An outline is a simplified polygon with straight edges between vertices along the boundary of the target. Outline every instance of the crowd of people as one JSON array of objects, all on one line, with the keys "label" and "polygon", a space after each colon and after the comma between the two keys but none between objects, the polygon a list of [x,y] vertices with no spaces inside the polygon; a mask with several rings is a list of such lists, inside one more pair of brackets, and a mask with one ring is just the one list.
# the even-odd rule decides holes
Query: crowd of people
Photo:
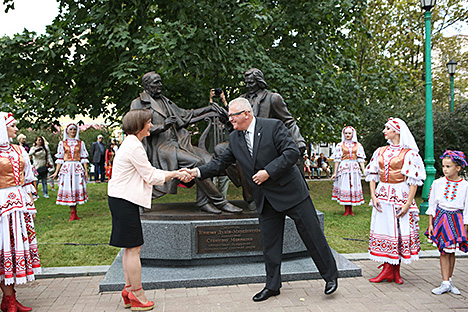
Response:
[{"label": "crowd of people", "polygon": [[[121,293],[125,307],[134,310],[151,310],[155,303],[147,298],[142,288],[140,254],[144,239],[139,213],[141,207],[150,208],[155,186],[161,186],[169,182],[176,184],[204,180],[224,173],[229,166],[236,164],[243,172],[258,214],[265,259],[266,283],[265,288],[253,296],[254,302],[263,301],[280,294],[281,280],[282,240],[286,215],[293,219],[302,240],[325,282],[324,294],[329,295],[338,289],[338,272],[333,255],[319,224],[306,181],[297,162],[303,152],[300,133],[294,138],[295,123],[288,128],[284,121],[273,118],[257,116],[248,96],[237,98],[229,103],[227,115],[233,129],[223,150],[217,157],[185,167],[154,168],[145,145],[158,128],[160,132],[169,131],[176,121],[153,125],[154,119],[151,103],[155,99],[171,102],[154,92],[147,102],[142,101],[125,115],[121,123],[125,136],[120,148],[114,140],[106,147],[100,134],[88,154],[85,143],[79,138],[79,126],[75,123],[66,124],[55,155],[55,165],[46,140],[41,136],[36,137],[30,148],[24,135],[18,135],[16,121],[11,113],[0,113],[0,234],[2,258],[0,262],[0,287],[3,293],[1,310],[11,312],[32,310],[18,303],[13,285],[32,281],[41,270],[34,225],[36,212],[33,195],[38,196],[38,180],[42,185],[42,196],[49,199],[47,179],[58,179],[57,205],[69,206],[71,222],[79,219],[76,205],[87,203],[88,163],[88,156],[92,158],[96,183],[103,183],[108,176],[108,203],[112,219],[110,245],[123,249],[122,265],[125,285]],[[366,154],[353,127],[347,126],[341,131],[341,142],[336,145],[332,158],[334,162],[333,174],[324,153],[304,157],[304,171],[306,178],[330,177],[333,182],[332,200],[345,207],[344,216],[354,216],[353,208],[364,203],[362,177],[369,183],[372,210],[368,249],[370,259],[381,263],[382,271],[369,282],[376,283],[384,281],[404,284],[399,266],[419,259],[420,248],[419,225],[419,210],[415,201],[417,188],[422,185],[426,177],[425,168],[413,135],[404,121],[398,118],[389,118],[382,132],[388,144],[375,150],[365,166]],[[433,182],[429,198],[429,226],[425,235],[439,249],[442,283],[431,292],[437,296],[448,292],[457,295],[461,293],[452,280],[455,263],[455,250],[468,251],[468,183],[460,175],[467,164],[464,152],[448,150],[441,157],[444,176]],[[190,163],[181,156],[179,162]],[[16,137],[18,144],[11,143]],[[252,87],[253,93],[260,90]]]}]

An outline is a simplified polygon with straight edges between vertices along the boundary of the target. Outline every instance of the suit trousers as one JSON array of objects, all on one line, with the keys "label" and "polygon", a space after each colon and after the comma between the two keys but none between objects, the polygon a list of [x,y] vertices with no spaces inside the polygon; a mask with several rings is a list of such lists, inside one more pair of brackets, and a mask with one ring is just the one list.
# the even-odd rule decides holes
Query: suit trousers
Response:
[{"label": "suit trousers", "polygon": [[317,268],[325,281],[332,281],[338,277],[338,273],[335,260],[321,228],[314,206],[309,195],[306,199],[297,205],[285,211],[281,212],[276,211],[265,198],[263,210],[259,217],[259,222],[261,230],[266,272],[266,288],[273,290],[278,290],[281,286],[281,271],[282,251],[285,221],[286,215],[294,220],[298,232]]}]

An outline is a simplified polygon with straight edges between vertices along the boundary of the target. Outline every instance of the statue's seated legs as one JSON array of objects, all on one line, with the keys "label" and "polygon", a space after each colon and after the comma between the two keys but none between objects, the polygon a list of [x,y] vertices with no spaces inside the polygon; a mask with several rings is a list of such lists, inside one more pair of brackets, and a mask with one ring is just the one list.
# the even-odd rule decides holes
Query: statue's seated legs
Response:
[{"label": "statue's seated legs", "polygon": [[[197,186],[197,194],[196,205],[206,212],[213,213],[221,213],[221,210],[232,213],[238,213],[242,212],[242,209],[233,205],[226,200],[213,183],[211,179],[205,179],[203,180],[196,178],[195,182]],[[209,153],[201,149],[194,147],[194,153],[179,149],[177,152],[177,160],[180,168],[191,168],[198,167],[208,162],[212,157]]]}]

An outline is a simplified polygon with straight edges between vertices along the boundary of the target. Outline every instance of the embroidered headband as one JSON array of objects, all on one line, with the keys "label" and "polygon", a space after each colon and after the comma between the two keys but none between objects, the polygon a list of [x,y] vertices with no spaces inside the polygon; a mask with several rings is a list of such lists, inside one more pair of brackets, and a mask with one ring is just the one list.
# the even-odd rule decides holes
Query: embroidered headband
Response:
[{"label": "embroidered headband", "polygon": [[391,127],[392,129],[398,133],[400,133],[400,126],[397,120],[391,117],[390,117],[387,123],[385,124]]},{"label": "embroidered headband", "polygon": [[5,122],[6,126],[9,126],[15,123],[16,123],[16,119],[14,118],[12,113],[7,113],[5,116]]},{"label": "embroidered headband", "polygon": [[[354,142],[358,142],[357,137],[356,130],[351,126],[346,126],[342,131],[341,141],[344,142],[349,141]],[[351,130],[352,134],[352,138],[350,140],[346,140],[345,131],[347,130]]]},{"label": "embroidered headband", "polygon": [[458,164],[462,167],[464,167],[468,165],[465,156],[463,152],[459,151],[446,150],[440,158],[441,159],[447,157],[451,158],[452,161]]},{"label": "embroidered headband", "polygon": [[77,129],[77,125],[73,123],[70,123],[66,128],[67,134],[68,132],[71,128],[73,128]]}]

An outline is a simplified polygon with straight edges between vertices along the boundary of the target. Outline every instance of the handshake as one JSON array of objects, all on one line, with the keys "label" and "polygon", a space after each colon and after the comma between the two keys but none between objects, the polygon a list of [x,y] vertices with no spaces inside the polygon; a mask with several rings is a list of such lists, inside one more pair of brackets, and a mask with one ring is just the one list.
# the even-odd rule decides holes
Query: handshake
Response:
[{"label": "handshake", "polygon": [[190,182],[193,178],[197,177],[198,171],[195,169],[182,168],[177,171],[172,171],[171,174],[171,178],[175,178],[178,179],[183,182]]}]

